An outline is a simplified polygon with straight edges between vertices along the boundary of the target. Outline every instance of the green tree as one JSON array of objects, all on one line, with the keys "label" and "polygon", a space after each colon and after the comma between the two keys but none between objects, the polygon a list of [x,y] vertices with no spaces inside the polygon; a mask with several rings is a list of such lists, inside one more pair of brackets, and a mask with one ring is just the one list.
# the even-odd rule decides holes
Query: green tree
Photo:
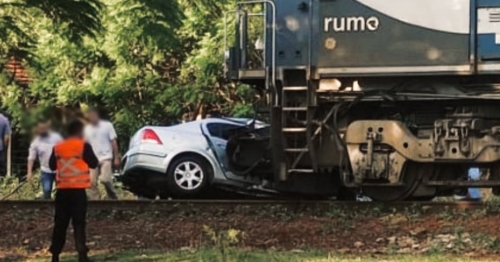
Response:
[{"label": "green tree", "polygon": [[47,31],[39,31],[50,27],[50,33],[62,36],[72,42],[81,42],[84,37],[94,37],[103,31],[100,19],[100,12],[103,4],[96,0],[2,0],[0,6],[0,83],[3,87],[0,91],[3,107],[8,109],[15,120],[22,120],[30,123],[32,113],[26,114],[26,109],[39,101],[33,96],[25,81],[19,81],[23,74],[25,68],[37,68],[41,69],[36,60],[36,53],[41,36],[46,35]]},{"label": "green tree", "polygon": [[[87,12],[99,23],[85,29],[78,29],[84,18],[69,20],[69,13],[59,12],[52,16],[49,8],[32,8],[30,21],[16,22],[19,32],[26,32],[26,43],[31,43],[26,50],[31,54],[25,64],[33,81],[28,85],[19,85],[4,79],[0,96],[4,105],[15,118],[20,128],[30,125],[29,116],[50,116],[53,120],[62,121],[70,117],[78,117],[84,107],[95,106],[106,108],[120,135],[125,140],[140,127],[147,124],[162,124],[201,117],[214,112],[234,116],[251,116],[255,95],[249,87],[227,82],[223,75],[224,10],[234,9],[235,0],[181,0],[175,1],[161,0],[105,0],[93,2],[71,0],[75,2],[85,2],[99,10],[98,13]],[[61,4],[57,10],[68,6]]]},{"label": "green tree", "polygon": [[97,0],[1,0],[0,5],[0,57],[3,67],[0,67],[0,73],[3,73],[7,59],[16,58],[20,60],[26,60],[30,58],[31,52],[36,43],[37,31],[33,31],[33,24],[44,20],[53,24],[53,30],[56,34],[59,28],[64,32],[64,36],[73,41],[80,41],[85,36],[95,37],[102,29],[100,18],[100,11],[103,5]]},{"label": "green tree", "polygon": [[[195,116],[203,117],[208,113],[212,111],[218,112],[224,115],[229,115],[239,117],[248,117],[253,115],[252,105],[255,99],[255,94],[248,86],[238,85],[234,83],[229,83],[225,78],[223,73],[224,35],[224,17],[225,11],[234,10],[236,1],[234,0],[223,0],[219,1],[209,0],[192,0],[188,1],[183,1],[187,18],[181,31],[182,38],[186,45],[191,47],[187,56],[181,67],[181,75],[180,82],[188,84],[200,94],[192,101],[197,101],[197,104],[192,104],[192,109]],[[228,19],[227,23],[230,28],[234,21]],[[229,41],[234,40],[230,34]]]}]

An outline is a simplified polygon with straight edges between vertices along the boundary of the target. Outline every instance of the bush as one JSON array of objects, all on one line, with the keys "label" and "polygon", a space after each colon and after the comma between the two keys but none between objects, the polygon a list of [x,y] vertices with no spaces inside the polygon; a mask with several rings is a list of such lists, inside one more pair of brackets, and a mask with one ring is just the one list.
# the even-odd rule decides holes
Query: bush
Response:
[{"label": "bush", "polygon": [[[40,173],[35,173],[31,181],[21,181],[18,177],[14,176],[8,177],[0,177],[0,200],[33,200],[42,199],[43,194],[41,184],[41,177]],[[123,190],[121,183],[115,183],[115,188],[119,199],[135,199],[134,195],[127,191]],[[105,195],[105,190],[103,185],[99,183],[99,190],[103,198]],[[51,196],[54,198],[56,190],[55,185]]]},{"label": "bush", "polygon": [[6,177],[0,177],[0,200],[31,200],[41,198],[42,194],[42,191],[40,183],[40,174],[38,173],[34,175],[32,180],[28,182],[22,181],[16,176]]}]

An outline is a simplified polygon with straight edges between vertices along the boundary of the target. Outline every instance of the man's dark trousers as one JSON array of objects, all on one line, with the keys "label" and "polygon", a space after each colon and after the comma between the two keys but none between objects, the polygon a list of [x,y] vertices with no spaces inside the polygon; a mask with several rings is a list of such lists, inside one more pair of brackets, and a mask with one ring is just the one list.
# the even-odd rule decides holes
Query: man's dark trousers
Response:
[{"label": "man's dark trousers", "polygon": [[6,162],[6,154],[5,149],[1,149],[3,150],[0,150],[0,177],[5,177],[7,175]]},{"label": "man's dark trousers", "polygon": [[87,197],[85,189],[58,189],[56,193],[55,202],[55,223],[53,232],[52,243],[49,251],[54,255],[59,255],[64,247],[67,229],[71,219],[73,225],[75,242],[75,247],[79,254],[87,254],[88,250],[86,243],[86,224],[87,202]]}]

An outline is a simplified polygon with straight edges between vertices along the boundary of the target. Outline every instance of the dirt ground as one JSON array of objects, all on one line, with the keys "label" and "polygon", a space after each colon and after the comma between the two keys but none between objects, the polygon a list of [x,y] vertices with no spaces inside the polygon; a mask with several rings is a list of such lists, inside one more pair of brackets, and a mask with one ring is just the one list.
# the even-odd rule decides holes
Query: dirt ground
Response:
[{"label": "dirt ground", "polygon": [[[396,254],[441,252],[455,254],[462,254],[473,257],[496,256],[500,253],[500,214],[497,209],[462,211],[447,210],[428,212],[419,208],[411,209],[401,212],[383,212],[377,209],[359,212],[351,209],[307,210],[291,210],[284,207],[270,207],[255,210],[245,207],[231,209],[207,208],[201,210],[191,207],[170,212],[149,211],[140,213],[129,211],[90,211],[88,222],[88,244],[91,250],[102,250],[115,251],[131,249],[178,250],[223,245],[226,237],[233,237],[226,244],[245,249],[304,250],[309,249],[324,250],[346,254],[370,253],[377,254]],[[49,244],[52,228],[52,217],[51,210],[11,210],[0,212],[0,258],[44,255]],[[70,230],[65,251],[74,251]],[[228,234],[231,230],[234,234]]]}]

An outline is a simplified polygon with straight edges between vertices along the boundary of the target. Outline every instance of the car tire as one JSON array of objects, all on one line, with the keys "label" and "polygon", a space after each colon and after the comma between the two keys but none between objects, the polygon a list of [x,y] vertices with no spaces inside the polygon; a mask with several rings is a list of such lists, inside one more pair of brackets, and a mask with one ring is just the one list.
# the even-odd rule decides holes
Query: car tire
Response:
[{"label": "car tire", "polygon": [[168,189],[173,197],[184,198],[191,198],[200,196],[205,191],[208,189],[212,175],[212,171],[207,162],[201,157],[193,155],[194,156],[185,156],[175,160],[168,166],[170,166],[167,172]]}]

